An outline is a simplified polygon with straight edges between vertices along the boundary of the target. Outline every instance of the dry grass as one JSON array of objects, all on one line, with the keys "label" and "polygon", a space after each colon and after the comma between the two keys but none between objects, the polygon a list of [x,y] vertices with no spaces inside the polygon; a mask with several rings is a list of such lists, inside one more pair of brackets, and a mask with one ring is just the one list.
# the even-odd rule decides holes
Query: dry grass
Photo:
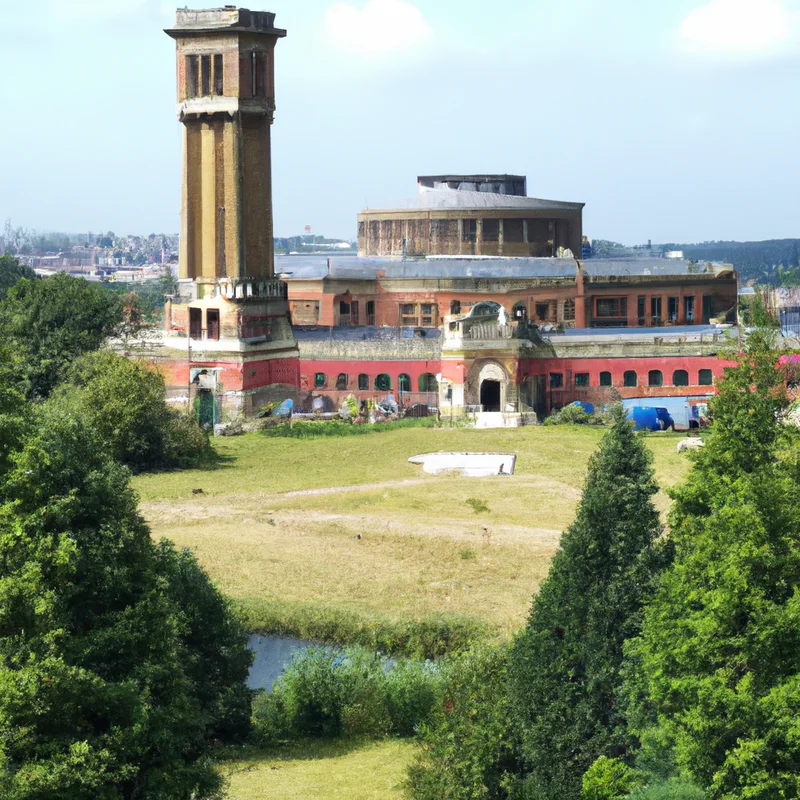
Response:
[{"label": "dry grass", "polygon": [[414,746],[410,742],[388,740],[361,744],[346,741],[305,743],[288,749],[224,765],[222,769],[229,782],[227,794],[228,800],[340,800],[389,800],[404,797],[401,787]]},{"label": "dry grass", "polygon": [[[200,560],[228,595],[241,601],[274,600],[290,605],[323,604],[333,609],[379,615],[400,621],[446,612],[474,617],[490,624],[500,635],[512,632],[523,623],[532,596],[546,573],[560,533],[573,519],[589,457],[604,432],[600,429],[562,426],[490,431],[410,429],[363,437],[287,440],[252,435],[214,442],[225,461],[218,469],[142,476],[135,480],[154,534],[194,548]],[[406,460],[411,455],[436,450],[500,450],[519,454],[514,477],[476,478],[424,475]],[[654,452],[657,477],[663,487],[673,486],[686,472],[690,463],[676,452],[676,436],[655,434],[646,440]],[[668,505],[666,495],[657,499],[662,510]],[[338,489],[350,486],[363,486],[355,491]]]}]

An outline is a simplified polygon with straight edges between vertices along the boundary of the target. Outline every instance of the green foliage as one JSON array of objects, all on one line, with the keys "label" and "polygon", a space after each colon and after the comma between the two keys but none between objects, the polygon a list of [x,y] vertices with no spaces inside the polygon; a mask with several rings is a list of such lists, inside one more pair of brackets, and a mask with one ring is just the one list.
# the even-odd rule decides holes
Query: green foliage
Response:
[{"label": "green foliage", "polygon": [[408,774],[408,788],[413,800],[500,800],[509,796],[519,770],[515,754],[515,739],[508,711],[506,687],[507,650],[501,647],[483,646],[452,658],[444,671],[443,701],[434,717],[421,728],[419,735],[420,748]]},{"label": "green foliage", "polygon": [[621,800],[626,797],[631,789],[635,779],[635,775],[632,769],[619,759],[600,756],[583,775],[582,784],[582,800]]},{"label": "green foliage", "polygon": [[679,778],[669,778],[656,781],[648,785],[635,788],[627,797],[627,800],[705,800],[706,796],[705,792],[695,784],[687,780]]},{"label": "green foliage", "polygon": [[589,414],[581,405],[570,404],[555,412],[544,419],[544,424],[549,425],[574,424],[574,425],[585,424],[602,424],[603,420],[599,414]]},{"label": "green foliage", "polygon": [[510,706],[522,738],[522,751],[526,766],[526,791],[531,798],[564,800],[581,797],[581,776],[600,755],[623,756],[632,744],[617,699],[621,685],[622,642],[639,632],[642,605],[651,597],[655,581],[671,552],[660,539],[661,525],[651,497],[657,492],[649,451],[636,436],[620,405],[615,407],[613,425],[592,457],[576,520],[564,534],[548,575],[533,603],[529,621],[512,648],[509,666]]},{"label": "green foliage", "polygon": [[68,381],[57,389],[48,402],[59,404],[77,414],[83,414],[114,458],[136,471],[197,465],[212,452],[207,438],[195,421],[168,407],[164,400],[165,390],[163,376],[147,362],[126,358],[109,351],[100,351],[85,355],[74,363],[66,375]]},{"label": "green foliage", "polygon": [[797,429],[778,422],[788,403],[783,370],[776,368],[776,354],[768,348],[769,338],[752,335],[736,368],[729,369],[710,405],[713,425],[705,447],[694,455],[694,466],[686,483],[676,489],[669,523],[676,556],[645,616],[643,635],[628,646],[631,662],[630,695],[637,699],[636,726],[645,735],[653,729],[672,744],[678,767],[707,789],[710,800],[797,797],[800,750],[797,723],[800,701],[800,456]]},{"label": "green foliage", "polygon": [[156,548],[139,513],[125,468],[108,457],[95,430],[54,404],[40,407],[30,430],[10,455],[8,470],[0,474],[0,795],[6,800],[117,800],[135,797],[141,800],[219,796],[220,778],[208,759],[209,747],[218,736],[242,730],[248,699],[242,684],[249,664],[245,641],[218,594],[189,554],[174,554],[166,543]]},{"label": "green foliage", "polygon": [[262,433],[266,436],[288,438],[304,438],[357,435],[391,431],[403,428],[417,427],[430,428],[435,427],[437,421],[432,417],[405,419],[373,424],[358,424],[347,421],[293,421],[291,425],[285,424],[263,429]]},{"label": "green foliage", "polygon": [[489,512],[489,507],[485,500],[475,497],[470,497],[465,502],[476,514]]},{"label": "green foliage", "polygon": [[74,359],[101,346],[107,337],[113,333],[122,320],[122,308],[119,298],[97,285],[60,273],[44,280],[19,280],[0,303],[0,333],[7,344],[20,358],[20,367],[28,388],[28,396],[32,398],[46,397],[62,378],[66,369]]},{"label": "green foliage", "polygon": [[0,258],[0,301],[5,297],[9,289],[21,279],[24,278],[32,281],[36,280],[36,276],[33,270],[19,263],[18,260],[9,254],[3,254]]},{"label": "green foliage", "polygon": [[296,603],[278,600],[252,600],[237,603],[238,612],[251,632],[292,637],[344,645],[358,645],[374,651],[422,659],[437,659],[447,654],[464,650],[489,637],[490,627],[480,620],[455,614],[428,615],[413,621],[405,621],[333,606],[329,603]]},{"label": "green foliage", "polygon": [[254,735],[258,743],[268,745],[309,736],[331,737],[368,735],[379,736],[390,734],[409,736],[433,714],[439,700],[441,674],[433,663],[409,660],[389,665],[383,656],[361,648],[351,647],[341,651],[326,647],[316,647],[296,656],[275,684],[271,693],[259,695],[254,704]]}]

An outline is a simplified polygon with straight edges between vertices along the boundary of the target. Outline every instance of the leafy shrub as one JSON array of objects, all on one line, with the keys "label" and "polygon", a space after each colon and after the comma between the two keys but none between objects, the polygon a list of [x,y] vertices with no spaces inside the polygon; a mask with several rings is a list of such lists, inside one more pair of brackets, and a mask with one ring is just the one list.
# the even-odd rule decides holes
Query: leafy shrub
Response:
[{"label": "leafy shrub", "polygon": [[695,784],[680,778],[670,778],[663,780],[659,780],[647,786],[635,788],[628,796],[626,800],[705,800],[707,794]]},{"label": "leafy shrub", "polygon": [[208,438],[194,420],[168,407],[164,399],[165,386],[162,375],[146,362],[127,358],[108,351],[98,351],[84,356],[76,361],[69,370],[67,382],[58,387],[49,402],[69,406],[73,414],[85,416],[91,427],[97,430],[112,456],[135,471],[152,469],[193,466],[211,453]]},{"label": "leafy shrub", "polygon": [[354,646],[341,651],[326,647],[316,647],[296,656],[282,676],[276,681],[271,694],[262,694],[255,700],[253,723],[256,741],[263,745],[310,736],[325,737],[368,735],[382,736],[389,733],[408,737],[431,715],[436,705],[441,681],[439,668],[432,663],[409,660],[391,664],[381,655]]},{"label": "leafy shrub", "polygon": [[508,712],[506,694],[507,649],[502,646],[484,646],[452,658],[444,668],[443,701],[439,704],[435,715],[421,727],[419,737],[421,746],[408,772],[407,787],[413,800],[478,800],[508,797],[519,770],[515,756],[516,744]]},{"label": "leafy shrub", "polygon": [[581,405],[570,404],[553,413],[542,422],[546,425],[553,425],[570,424],[574,425],[591,424],[604,424],[610,422],[608,415],[598,412],[589,415]]},{"label": "leafy shrub", "polygon": [[633,784],[635,776],[633,770],[619,759],[600,756],[589,768],[583,776],[582,787],[582,800],[621,800],[626,797]]},{"label": "leafy shrub", "polygon": [[356,424],[347,420],[333,421],[293,421],[291,425],[279,425],[263,428],[262,433],[267,436],[282,438],[304,438],[359,435],[382,432],[406,428],[418,427],[429,428],[435,427],[436,421],[434,417],[422,417],[405,419],[373,424]]}]

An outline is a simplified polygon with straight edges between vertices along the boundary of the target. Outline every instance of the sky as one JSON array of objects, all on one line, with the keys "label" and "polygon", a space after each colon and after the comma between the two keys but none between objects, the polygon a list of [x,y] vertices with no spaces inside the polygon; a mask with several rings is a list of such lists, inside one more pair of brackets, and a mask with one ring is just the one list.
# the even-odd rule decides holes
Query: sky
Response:
[{"label": "sky", "polygon": [[[800,119],[800,0],[394,0],[272,0],[249,7],[277,12],[276,25],[289,31],[276,50],[276,111],[273,129],[273,199],[276,236],[295,235],[309,224],[315,234],[354,239],[359,209],[405,207],[414,202],[417,175],[478,172],[526,174],[531,197],[584,202],[584,234],[629,243],[799,237]],[[181,137],[176,115],[174,42],[161,31],[174,22],[175,5],[161,0],[0,0],[0,154],[0,220],[42,231],[138,233],[179,230]]]}]

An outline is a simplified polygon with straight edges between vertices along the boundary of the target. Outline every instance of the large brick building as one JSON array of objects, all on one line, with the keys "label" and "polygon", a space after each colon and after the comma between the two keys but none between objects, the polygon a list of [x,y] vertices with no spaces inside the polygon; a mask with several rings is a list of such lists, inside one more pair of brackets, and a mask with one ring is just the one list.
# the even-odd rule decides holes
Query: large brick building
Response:
[{"label": "large brick building", "polygon": [[582,239],[582,203],[545,200],[526,197],[526,177],[517,175],[441,175],[417,177],[417,205],[413,208],[386,210],[362,210],[358,215],[358,253],[362,257],[379,256],[465,255],[554,257],[566,254],[580,255]]},{"label": "large brick building", "polygon": [[455,413],[471,407],[492,411],[546,413],[576,397],[595,399],[708,395],[724,364],[715,357],[723,336],[718,325],[735,317],[737,276],[729,266],[656,259],[613,261],[575,259],[581,253],[583,204],[528,198],[525,177],[512,175],[444,175],[419,177],[416,209],[361,211],[358,217],[360,259],[281,260],[277,277],[273,250],[270,129],[274,111],[274,50],[284,31],[274,26],[274,14],[227,7],[221,9],[177,11],[176,25],[166,32],[176,41],[178,117],[184,127],[179,294],[168,302],[164,335],[154,355],[166,371],[171,394],[194,405],[204,422],[216,422],[224,411],[249,414],[265,401],[290,396],[307,402],[316,393],[337,404],[350,393],[364,399],[395,394],[403,405],[416,401]]}]

